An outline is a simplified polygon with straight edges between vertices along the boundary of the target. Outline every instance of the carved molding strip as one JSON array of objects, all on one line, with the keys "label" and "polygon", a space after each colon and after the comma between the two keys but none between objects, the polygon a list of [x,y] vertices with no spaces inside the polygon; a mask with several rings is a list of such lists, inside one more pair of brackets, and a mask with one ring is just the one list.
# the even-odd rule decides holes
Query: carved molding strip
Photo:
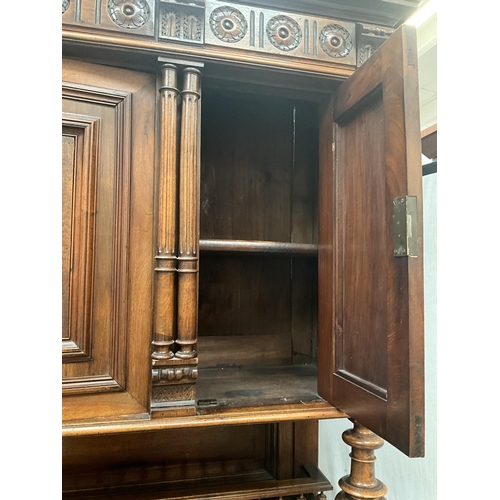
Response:
[{"label": "carved molding strip", "polygon": [[361,66],[384,42],[388,37],[394,33],[394,29],[390,28],[358,23],[357,26],[358,39],[357,58],[357,67]]},{"label": "carved molding strip", "polygon": [[155,385],[159,385],[163,383],[169,383],[167,384],[178,383],[195,382],[198,376],[198,368],[190,366],[182,366],[180,367],[176,367],[154,368],[152,371],[152,380]]},{"label": "carved molding strip", "polygon": [[176,408],[180,406],[194,406],[195,402],[195,384],[181,384],[179,385],[165,385],[153,386],[153,401],[151,405],[152,409],[159,408],[164,409],[171,406]]},{"label": "carved molding strip", "polygon": [[86,394],[91,394],[107,392],[118,392],[123,391],[123,387],[119,384],[109,375],[100,376],[96,375],[97,376],[92,376],[77,378],[67,378],[62,380],[62,391],[63,395]]},{"label": "carved molding strip", "polygon": [[356,36],[355,23],[287,12],[248,6],[213,0],[206,0],[206,16],[205,41],[207,45],[229,46],[233,48],[299,58],[341,62],[350,65],[356,65],[356,52],[351,49],[356,46]]},{"label": "carved molding strip", "polygon": [[199,7],[204,7],[205,5],[205,0],[159,0],[163,3],[180,4]]}]

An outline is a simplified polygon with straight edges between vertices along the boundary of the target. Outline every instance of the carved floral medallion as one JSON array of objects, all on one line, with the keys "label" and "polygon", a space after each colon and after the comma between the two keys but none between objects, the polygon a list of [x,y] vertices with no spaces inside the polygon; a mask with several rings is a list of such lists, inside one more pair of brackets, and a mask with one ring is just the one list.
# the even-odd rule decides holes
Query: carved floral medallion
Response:
[{"label": "carved floral medallion", "polygon": [[353,45],[351,36],[345,28],[337,24],[329,24],[322,29],[319,37],[321,46],[324,52],[328,55],[335,58],[342,58],[347,56],[351,52]]},{"label": "carved floral medallion", "polygon": [[234,43],[239,41],[246,35],[248,25],[245,16],[238,10],[232,7],[225,6],[215,9],[210,16],[210,28],[214,35],[221,40],[228,43]]},{"label": "carved floral medallion", "polygon": [[302,38],[302,32],[297,22],[288,16],[281,15],[271,18],[267,24],[266,31],[269,40],[277,49],[284,51],[292,51],[298,47]]},{"label": "carved floral medallion", "polygon": [[143,26],[150,19],[150,8],[146,0],[108,0],[107,7],[108,14],[113,22],[120,27],[130,29],[137,29]]},{"label": "carved floral medallion", "polygon": [[70,0],[62,0],[62,14],[64,14],[67,10],[68,9],[70,4]]}]

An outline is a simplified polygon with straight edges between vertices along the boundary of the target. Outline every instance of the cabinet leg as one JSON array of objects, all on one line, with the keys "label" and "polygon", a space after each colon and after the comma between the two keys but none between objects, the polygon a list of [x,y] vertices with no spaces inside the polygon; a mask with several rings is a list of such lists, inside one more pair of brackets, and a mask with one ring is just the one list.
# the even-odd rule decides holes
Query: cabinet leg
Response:
[{"label": "cabinet leg", "polygon": [[387,492],[387,488],[382,482],[375,478],[375,462],[376,458],[373,452],[384,444],[383,440],[371,431],[354,421],[354,428],[343,432],[342,437],[345,443],[352,447],[352,451],[350,455],[351,459],[351,467],[350,474],[340,479],[338,484],[342,490],[336,497],[335,500],[369,500],[376,499],[385,500],[385,495]]}]

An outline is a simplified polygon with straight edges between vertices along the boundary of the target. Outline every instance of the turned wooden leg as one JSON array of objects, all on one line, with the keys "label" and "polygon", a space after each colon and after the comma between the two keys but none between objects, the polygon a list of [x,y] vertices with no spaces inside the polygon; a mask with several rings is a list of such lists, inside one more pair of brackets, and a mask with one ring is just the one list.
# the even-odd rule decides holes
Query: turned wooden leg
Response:
[{"label": "turned wooden leg", "polygon": [[351,467],[350,474],[340,479],[338,484],[342,490],[336,497],[335,500],[357,500],[364,499],[369,500],[376,499],[385,500],[385,495],[387,492],[387,488],[382,482],[375,478],[375,456],[374,451],[383,445],[384,441],[370,430],[355,422],[353,429],[345,430],[342,436],[345,443],[352,447],[351,458]]}]

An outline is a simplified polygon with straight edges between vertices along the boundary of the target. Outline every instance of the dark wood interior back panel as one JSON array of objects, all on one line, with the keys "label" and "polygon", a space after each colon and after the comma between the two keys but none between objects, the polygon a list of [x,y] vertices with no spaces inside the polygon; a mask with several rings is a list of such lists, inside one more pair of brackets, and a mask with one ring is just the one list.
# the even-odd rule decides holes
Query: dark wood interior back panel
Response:
[{"label": "dark wood interior back panel", "polygon": [[200,263],[199,336],[222,335],[267,335],[289,333],[291,326],[291,298],[290,259],[269,257],[237,257],[222,255],[202,256]]},{"label": "dark wood interior back panel", "polygon": [[[283,257],[232,256],[212,254],[201,257],[200,264],[199,338],[203,349],[203,337],[248,336],[244,343],[253,342],[256,347],[244,354],[238,346],[235,352],[240,352],[241,356],[232,357],[231,351],[222,350],[222,346],[229,347],[227,342],[222,344],[218,354],[213,343],[207,346],[203,363],[206,367],[220,364],[274,364],[283,364],[283,360],[287,360],[286,364],[311,362],[316,351],[316,279],[317,267],[315,259],[290,259]],[[258,350],[266,351],[265,359],[259,359]],[[268,337],[272,340],[267,344]]]},{"label": "dark wood interior back panel", "polygon": [[289,101],[261,97],[239,96],[233,93],[221,93],[208,89],[204,94],[202,113],[201,219],[201,239],[239,239],[311,243],[315,241],[316,187],[317,169],[315,133],[316,129],[307,126],[314,112],[312,108]]}]

